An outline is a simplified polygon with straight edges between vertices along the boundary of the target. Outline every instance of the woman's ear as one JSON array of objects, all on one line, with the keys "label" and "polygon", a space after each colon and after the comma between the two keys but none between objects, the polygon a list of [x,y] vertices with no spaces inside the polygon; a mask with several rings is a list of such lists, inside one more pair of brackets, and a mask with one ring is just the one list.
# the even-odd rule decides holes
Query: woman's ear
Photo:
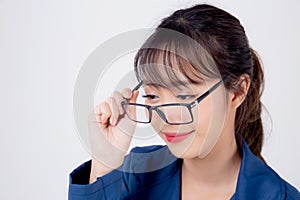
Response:
[{"label": "woman's ear", "polygon": [[229,92],[229,102],[231,103],[232,107],[236,109],[242,104],[246,97],[250,86],[251,82],[250,78],[248,74],[242,74],[239,79],[237,85],[237,89],[238,90]]}]

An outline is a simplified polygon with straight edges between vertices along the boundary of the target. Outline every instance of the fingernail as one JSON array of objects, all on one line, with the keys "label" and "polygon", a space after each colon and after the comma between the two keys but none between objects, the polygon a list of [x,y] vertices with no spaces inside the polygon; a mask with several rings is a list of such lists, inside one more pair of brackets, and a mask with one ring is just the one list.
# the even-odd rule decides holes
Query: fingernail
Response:
[{"label": "fingernail", "polygon": [[114,118],[111,117],[110,120],[110,124],[114,126],[115,126],[115,122],[116,123]]}]

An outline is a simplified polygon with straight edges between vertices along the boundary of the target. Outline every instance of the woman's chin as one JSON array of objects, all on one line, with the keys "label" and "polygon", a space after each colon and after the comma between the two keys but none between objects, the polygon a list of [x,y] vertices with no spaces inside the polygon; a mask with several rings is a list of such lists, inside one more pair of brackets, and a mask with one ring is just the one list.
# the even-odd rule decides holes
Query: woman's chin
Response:
[{"label": "woman's chin", "polygon": [[175,157],[185,159],[192,159],[196,158],[200,159],[201,157],[200,155],[202,154],[201,150],[203,147],[203,138],[194,138],[195,135],[181,142],[170,143],[163,138],[167,145],[170,151]]},{"label": "woman's chin", "polygon": [[168,146],[170,151],[175,157],[183,159],[192,159],[199,158],[199,153],[193,152],[192,151],[188,149],[189,150],[184,150]]}]

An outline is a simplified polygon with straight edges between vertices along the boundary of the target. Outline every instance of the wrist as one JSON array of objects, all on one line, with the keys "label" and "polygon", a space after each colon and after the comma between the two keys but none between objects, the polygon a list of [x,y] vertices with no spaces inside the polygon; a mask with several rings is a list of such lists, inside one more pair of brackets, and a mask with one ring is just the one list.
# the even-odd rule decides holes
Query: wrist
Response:
[{"label": "wrist", "polygon": [[105,175],[107,173],[108,173],[114,169],[111,167],[109,167],[98,161],[94,159],[92,159],[91,168],[91,174],[98,177]]}]

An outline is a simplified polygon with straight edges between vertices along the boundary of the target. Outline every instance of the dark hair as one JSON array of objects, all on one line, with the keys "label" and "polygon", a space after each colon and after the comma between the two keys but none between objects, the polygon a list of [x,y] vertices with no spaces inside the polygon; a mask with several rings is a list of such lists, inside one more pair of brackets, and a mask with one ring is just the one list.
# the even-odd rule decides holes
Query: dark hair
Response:
[{"label": "dark hair", "polygon": [[[183,54],[194,54],[197,61],[193,60],[189,65],[185,63],[183,59],[176,57],[179,68],[188,79],[193,83],[197,82],[197,79],[191,77],[187,72],[192,72],[194,77],[197,71],[208,76],[210,74],[201,60],[202,56],[196,55],[202,52],[181,41],[175,41],[176,39],[170,35],[163,34],[162,29],[166,29],[173,30],[188,36],[199,43],[211,57],[217,68],[220,74],[224,79],[225,88],[229,90],[240,91],[239,77],[243,74],[248,74],[250,78],[251,82],[247,95],[243,103],[237,108],[235,120],[235,136],[239,148],[241,148],[241,139],[244,138],[249,147],[254,154],[264,161],[261,155],[263,140],[263,127],[261,118],[262,106],[260,99],[263,90],[264,82],[264,76],[262,68],[256,52],[250,48],[248,40],[243,27],[235,17],[225,11],[210,5],[202,4],[185,9],[181,9],[176,11],[168,17],[164,18],[153,34],[150,36],[136,55],[134,65],[137,76],[140,77],[141,72],[139,69],[139,64],[152,63],[163,53],[164,65],[169,58],[168,64],[172,65],[170,53],[171,49],[177,51],[181,49]],[[152,45],[163,47],[166,51],[146,47]],[[198,66],[202,62],[202,69]]]}]

